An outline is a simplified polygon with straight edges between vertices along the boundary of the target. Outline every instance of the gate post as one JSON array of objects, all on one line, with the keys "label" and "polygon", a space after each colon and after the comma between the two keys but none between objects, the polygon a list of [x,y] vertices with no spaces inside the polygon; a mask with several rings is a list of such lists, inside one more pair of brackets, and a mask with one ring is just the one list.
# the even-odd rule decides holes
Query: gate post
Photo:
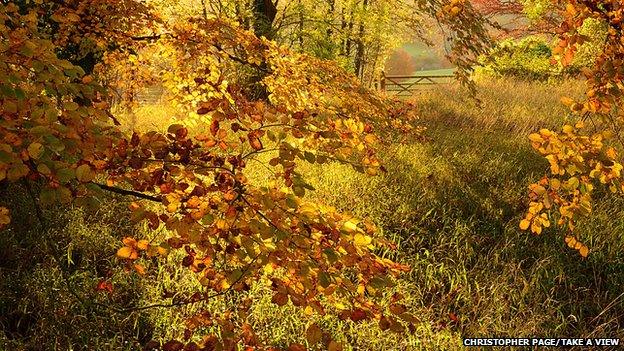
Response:
[{"label": "gate post", "polygon": [[385,72],[383,71],[381,71],[380,88],[382,92],[385,92],[386,90],[386,83]]}]

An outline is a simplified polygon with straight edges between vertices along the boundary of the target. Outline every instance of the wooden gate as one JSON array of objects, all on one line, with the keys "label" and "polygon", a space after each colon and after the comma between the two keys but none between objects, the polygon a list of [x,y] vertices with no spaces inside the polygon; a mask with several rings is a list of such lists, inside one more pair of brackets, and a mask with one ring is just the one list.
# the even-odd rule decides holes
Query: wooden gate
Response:
[{"label": "wooden gate", "polygon": [[438,74],[434,75],[428,74],[414,74],[416,75],[394,76],[390,76],[382,75],[380,82],[380,90],[393,93],[397,96],[411,96],[419,87],[440,84],[448,84],[453,81],[454,75],[452,74]]}]

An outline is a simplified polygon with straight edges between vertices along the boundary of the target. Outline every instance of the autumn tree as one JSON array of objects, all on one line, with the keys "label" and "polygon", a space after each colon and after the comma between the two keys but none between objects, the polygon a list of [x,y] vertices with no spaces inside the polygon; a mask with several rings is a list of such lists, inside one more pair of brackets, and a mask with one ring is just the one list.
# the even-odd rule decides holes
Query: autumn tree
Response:
[{"label": "autumn tree", "polygon": [[[306,192],[313,190],[300,171],[301,163],[341,162],[370,175],[385,171],[375,152],[387,135],[400,132],[410,133],[415,126],[412,114],[366,89],[357,78],[332,62],[294,51],[260,35],[264,29],[241,17],[250,13],[235,2],[216,9],[235,16],[212,16],[209,0],[191,7],[154,0],[147,5],[133,0],[86,0],[67,2],[0,2],[0,107],[0,182],[20,183],[29,188],[37,207],[55,204],[97,207],[105,191],[134,198],[130,208],[132,218],[153,230],[163,230],[167,237],[157,243],[140,237],[125,237],[116,254],[128,268],[147,275],[152,261],[178,251],[185,257],[178,263],[195,274],[203,289],[157,306],[199,305],[245,291],[263,279],[271,281],[272,301],[279,306],[289,303],[316,314],[336,313],[355,322],[378,319],[382,328],[400,331],[415,320],[402,304],[400,295],[381,297],[407,267],[376,255],[379,249],[395,247],[377,232],[374,225],[305,198]],[[244,322],[250,307],[247,302],[228,307],[224,315],[206,317],[209,310],[192,317],[191,335],[210,325],[217,329],[211,334],[165,344],[164,349],[260,346],[251,326]],[[188,117],[173,122],[167,131],[126,131],[113,114],[111,93],[117,92],[115,103],[132,107],[138,90],[156,83],[166,88],[172,104]],[[488,35],[468,2],[433,2],[424,8],[456,33],[454,55],[461,67],[469,69],[474,55],[485,49]],[[266,2],[252,2],[251,14],[274,24],[275,9]],[[250,163],[261,163],[266,170],[267,183],[249,181]],[[257,96],[246,84],[256,73],[266,94]],[[0,226],[10,225],[10,212],[0,207]],[[352,17],[356,33],[366,23],[362,17]],[[314,343],[336,346],[332,340],[314,338]],[[153,306],[134,306],[118,312],[149,309]],[[366,4],[387,10],[381,2],[372,0]],[[363,16],[355,10],[350,16]],[[376,32],[364,28],[363,34]]]},{"label": "autumn tree", "polygon": [[587,40],[581,32],[582,24],[591,19],[598,21],[608,28],[603,47],[593,65],[582,72],[588,84],[585,100],[578,101],[568,98],[562,100],[578,118],[565,126],[559,132],[543,129],[529,136],[533,147],[548,160],[551,172],[540,181],[530,186],[531,201],[528,212],[520,224],[521,228],[539,234],[553,222],[567,227],[565,241],[570,247],[578,250],[585,258],[590,250],[574,233],[575,228],[583,216],[591,215],[594,198],[601,187],[615,194],[621,194],[624,190],[622,179],[622,158],[623,136],[621,130],[624,121],[622,93],[624,73],[622,57],[624,53],[624,33],[622,26],[624,8],[620,1],[590,1],[571,0],[555,4],[563,21],[557,31],[561,40],[554,52],[566,66],[572,63],[580,45]]},{"label": "autumn tree", "polygon": [[404,49],[400,49],[392,55],[386,64],[385,73],[389,75],[408,75],[413,74],[416,69],[416,65],[412,56]]},{"label": "autumn tree", "polygon": [[[198,18],[177,22],[157,21],[141,27],[142,33],[124,34],[124,50],[112,50],[104,44],[117,32],[116,24],[79,37],[73,34],[89,30],[100,15],[112,18],[124,18],[123,7],[111,7],[95,0],[71,8],[59,4],[50,19],[60,29],[50,33],[40,20],[47,10],[37,5],[24,10],[14,4],[0,4],[0,33],[3,39],[0,63],[2,120],[0,126],[0,182],[23,182],[36,191],[33,196],[38,206],[54,203],[94,206],[103,190],[136,198],[131,207],[133,220],[146,222],[151,229],[165,228],[170,236],[162,242],[150,242],[142,238],[124,238],[116,255],[140,273],[145,273],[150,258],[165,256],[175,249],[187,253],[181,264],[196,274],[204,289],[170,305],[198,303],[248,289],[263,276],[272,281],[273,302],[279,305],[289,303],[324,315],[332,305],[340,306],[340,314],[355,321],[374,318],[400,327],[399,317],[408,322],[413,318],[401,308],[399,298],[392,301],[393,314],[377,298],[406,267],[376,256],[372,249],[391,245],[377,234],[373,225],[337,212],[332,208],[304,200],[304,194],[311,189],[298,169],[299,162],[322,163],[339,161],[373,175],[383,169],[374,152],[379,138],[373,133],[384,129],[389,108],[383,100],[361,88],[357,80],[331,63],[296,54],[225,20]],[[110,110],[105,83],[107,67],[133,74],[138,84],[160,77],[180,106],[194,112],[191,118],[205,126],[200,134],[191,134],[182,121],[171,126],[166,133],[151,131],[124,134]],[[90,76],[82,68],[58,56],[64,47],[85,37],[103,41],[103,57]],[[204,322],[219,325],[219,338],[204,336],[201,347],[217,343],[228,349],[237,344],[256,346],[259,342],[248,325],[234,325],[227,314]],[[265,71],[263,83],[270,94],[267,100],[251,100],[243,87],[228,83],[227,77],[243,66]],[[266,166],[270,169],[268,185],[256,186],[247,179],[247,165],[264,153],[274,155]],[[249,305],[229,306],[231,314],[245,315]],[[10,224],[9,212],[3,207],[0,212],[2,226]],[[134,13],[129,18],[150,18],[151,14]],[[165,345],[167,350],[182,343],[173,340]],[[91,13],[99,4],[103,13]]]}]

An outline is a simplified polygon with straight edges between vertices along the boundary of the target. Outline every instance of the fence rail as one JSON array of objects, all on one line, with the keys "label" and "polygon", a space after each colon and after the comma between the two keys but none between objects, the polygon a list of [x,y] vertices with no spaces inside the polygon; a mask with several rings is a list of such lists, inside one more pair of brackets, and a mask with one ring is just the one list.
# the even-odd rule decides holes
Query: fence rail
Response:
[{"label": "fence rail", "polygon": [[449,84],[455,76],[451,74],[424,75],[422,74],[418,75],[400,75],[390,76],[382,75],[380,83],[380,90],[387,92],[395,92],[397,96],[409,96],[421,86],[425,86],[441,84]]}]

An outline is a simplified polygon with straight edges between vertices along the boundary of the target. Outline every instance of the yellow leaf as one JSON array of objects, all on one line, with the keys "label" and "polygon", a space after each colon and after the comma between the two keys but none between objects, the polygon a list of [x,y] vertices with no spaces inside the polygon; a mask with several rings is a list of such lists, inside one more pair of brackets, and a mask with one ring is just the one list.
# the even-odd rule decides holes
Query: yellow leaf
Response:
[{"label": "yellow leaf", "polygon": [[133,248],[126,246],[124,246],[117,251],[117,256],[121,258],[126,259],[134,260],[138,258],[138,252]]},{"label": "yellow leaf", "polygon": [[350,220],[344,223],[342,227],[342,230],[348,233],[351,233],[357,231],[358,227],[357,228],[357,224]]},{"label": "yellow leaf", "polygon": [[365,141],[369,144],[375,144],[377,141],[377,137],[373,134],[367,134],[365,137]]},{"label": "yellow leaf", "polygon": [[367,246],[371,244],[372,242],[372,238],[366,235],[360,233],[356,233],[354,237],[354,243],[358,246]]},{"label": "yellow leaf", "polygon": [[528,220],[525,219],[520,222],[520,229],[523,230],[527,230],[531,224],[529,220]]},{"label": "yellow leaf", "polygon": [[568,97],[563,97],[562,96],[561,101],[564,105],[569,106],[573,105],[575,102],[574,100]]},{"label": "yellow leaf", "polygon": [[539,143],[537,142],[543,142],[543,139],[540,134],[534,133],[529,135],[529,139],[533,142]]},{"label": "yellow leaf", "polygon": [[534,192],[538,195],[543,195],[546,193],[546,189],[542,186],[538,184],[533,184],[532,187],[533,192]]}]

